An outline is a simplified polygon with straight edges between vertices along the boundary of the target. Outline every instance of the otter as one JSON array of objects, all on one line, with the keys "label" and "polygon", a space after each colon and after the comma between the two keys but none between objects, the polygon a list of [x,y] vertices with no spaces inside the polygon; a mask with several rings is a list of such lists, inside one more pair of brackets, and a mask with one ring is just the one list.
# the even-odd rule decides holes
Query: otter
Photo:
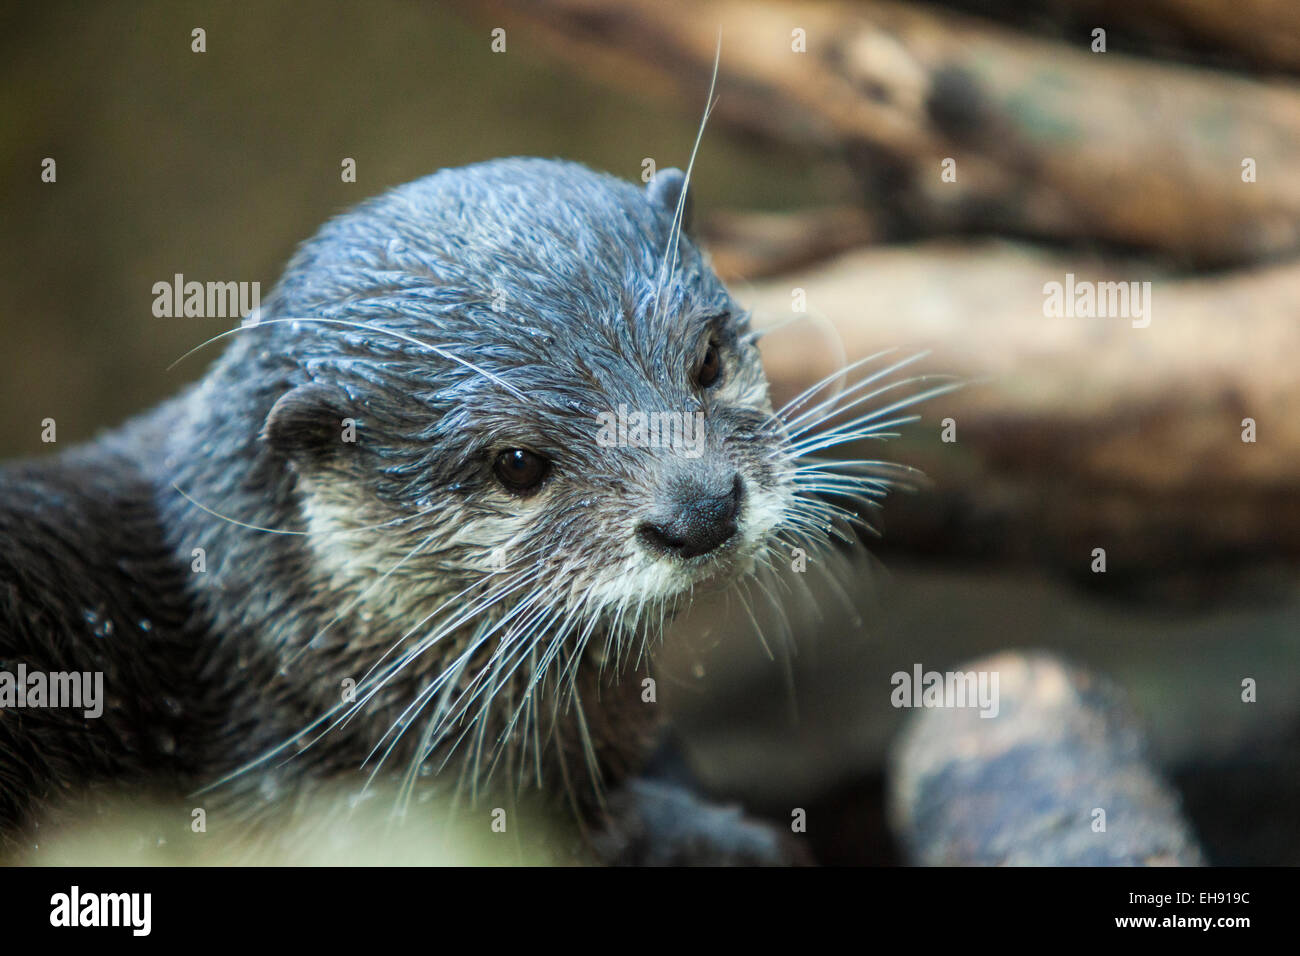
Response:
[{"label": "otter", "polygon": [[[65,708],[0,708],[0,833],[11,840],[56,801],[103,787],[162,781],[184,793],[204,786],[245,810],[324,779],[396,779],[403,810],[420,787],[440,786],[472,802],[503,787],[531,793],[600,833],[619,813],[636,820],[636,838],[592,838],[599,847],[655,846],[656,859],[674,859],[645,829],[688,802],[637,779],[661,735],[659,709],[644,699],[656,641],[696,590],[730,586],[792,546],[823,550],[893,480],[879,463],[821,461],[813,453],[881,430],[904,401],[845,418],[844,413],[899,383],[871,389],[896,363],[827,398],[827,379],[780,412],[772,407],[749,315],[730,295],[689,233],[689,172],[662,170],[643,188],[568,161],[516,158],[439,171],[368,201],[330,221],[297,250],[261,309],[223,336],[225,348],[202,378],[169,401],[79,448],[0,469],[0,671],[103,673],[105,702],[98,718]],[[791,851],[742,818],[732,818],[747,860],[788,861]]]}]

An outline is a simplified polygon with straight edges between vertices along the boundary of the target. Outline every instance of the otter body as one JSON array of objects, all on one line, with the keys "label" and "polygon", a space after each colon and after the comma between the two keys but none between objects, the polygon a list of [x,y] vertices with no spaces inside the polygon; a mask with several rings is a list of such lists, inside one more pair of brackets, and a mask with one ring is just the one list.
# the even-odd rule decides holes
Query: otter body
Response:
[{"label": "otter body", "polygon": [[[83,448],[0,471],[0,670],[103,672],[105,705],[98,719],[65,709],[0,709],[0,830],[12,834],[48,801],[101,785],[161,780],[183,789],[210,785],[253,804],[301,781],[387,773],[413,787],[436,780],[472,797],[505,783],[566,804],[581,818],[641,768],[657,736],[657,707],[642,694],[649,652],[673,612],[699,587],[721,586],[748,573],[799,510],[793,460],[772,409],[748,321],[682,229],[687,207],[683,174],[666,170],[644,189],[570,163],[519,158],[440,172],[389,192],[328,223],[294,255],[272,296],[230,339],[207,375],[174,399]],[[621,408],[685,424],[689,444],[605,426]]]},{"label": "otter body", "polygon": [[[198,621],[186,569],[171,551],[156,488],[143,464],[149,442],[134,450],[122,435],[71,451],[47,462],[7,466],[0,473],[0,672],[103,673],[101,714],[87,719],[84,708],[29,707],[0,709],[0,845],[14,838],[38,807],[78,797],[83,789],[104,783],[197,780],[211,759],[212,732],[220,725],[219,712],[210,705],[203,660],[212,650]],[[146,433],[143,423],[129,432]]]}]

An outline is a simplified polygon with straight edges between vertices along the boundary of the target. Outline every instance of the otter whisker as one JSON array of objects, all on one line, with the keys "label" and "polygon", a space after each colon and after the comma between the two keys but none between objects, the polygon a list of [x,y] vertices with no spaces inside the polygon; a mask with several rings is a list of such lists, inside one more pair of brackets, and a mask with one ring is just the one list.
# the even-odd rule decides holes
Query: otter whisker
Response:
[{"label": "otter whisker", "polygon": [[[825,385],[820,383],[813,388],[813,393],[801,400],[792,401],[768,419],[769,423],[780,422],[787,436],[797,429],[801,431],[808,429],[804,424],[810,419],[819,422],[827,420],[843,413],[847,408],[874,397],[877,393],[865,396],[861,395],[863,390],[925,358],[928,353],[920,352],[906,357],[864,376],[836,393],[820,400],[793,415]],[[880,357],[892,354],[897,349],[889,349],[857,362],[854,366],[862,366]],[[822,381],[826,383],[837,381],[842,376],[832,375]],[[893,387],[907,383],[907,378],[893,383]]]},{"label": "otter whisker", "polygon": [[332,626],[349,613],[404,564],[436,538],[436,531],[423,539],[385,573],[373,581],[359,593],[296,651],[288,659],[280,669],[286,673],[304,652],[314,645]]},{"label": "otter whisker", "polygon": [[[490,680],[490,672],[516,644],[518,635],[528,628],[542,615],[553,615],[554,610],[540,601],[550,596],[550,589],[544,586],[532,592],[522,600],[502,619],[494,623],[491,629],[483,635],[484,639],[496,631],[512,617],[518,616],[522,619],[514,622],[498,644],[490,659],[471,680],[457,699],[440,708],[435,714],[437,725],[434,734],[438,734],[442,727],[457,723],[483,691],[485,679]],[[469,658],[471,651],[475,652],[484,643],[481,639],[475,641],[470,649],[462,657]]]},{"label": "otter whisker", "polygon": [[[719,28],[716,44],[715,57],[705,110],[701,120],[684,175],[684,179],[677,201],[669,231],[669,238],[665,248],[663,260],[660,267],[655,299],[655,311],[657,320],[661,308],[666,306],[663,294],[675,270],[682,223],[685,212],[693,169],[709,117],[716,104],[715,95],[721,55],[721,28]],[[671,256],[672,262],[671,268],[669,262]]]},{"label": "otter whisker", "polygon": [[[398,718],[398,722],[409,720],[438,689],[450,680],[452,672],[458,669],[462,662],[468,662],[488,638],[516,616],[527,613],[537,595],[543,592],[539,588],[523,598],[503,616],[494,620],[485,618],[469,641],[469,645],[458,655],[452,666],[435,677]],[[367,696],[367,700],[400,670],[447,634],[457,629],[464,623],[482,615],[485,609],[498,601],[506,594],[527,586],[537,579],[538,573],[534,570],[511,583],[510,590],[497,594],[490,594],[469,609],[421,640],[392,665],[389,673],[385,674]],[[388,737],[386,732],[363,762],[363,767]],[[396,737],[385,755],[396,745]],[[365,702],[358,701],[357,708]]]},{"label": "otter whisker", "polygon": [[527,399],[521,391],[498,376],[456,355],[445,346],[428,343],[393,329],[361,323],[318,317],[283,317],[275,319],[261,319],[257,322],[241,325],[218,334],[189,350],[169,365],[165,371],[170,371],[187,358],[210,344],[241,332],[276,324],[293,323],[317,323],[349,327],[391,336],[418,347],[427,349],[492,381],[521,399]]},{"label": "otter whisker", "polygon": [[211,509],[192,498],[173,481],[172,486],[182,497],[201,510],[230,524],[250,530],[266,533],[301,536],[307,536],[310,532],[268,528],[243,522],[221,514]]},{"label": "otter whisker", "polygon": [[748,600],[748,590],[752,582],[746,579],[742,584],[742,589],[738,589],[737,594],[740,599],[741,605],[754,628],[755,635],[769,660],[775,661],[776,656],[767,640],[762,627],[755,616]]},{"label": "otter whisker", "polygon": [[812,473],[799,476],[795,484],[798,491],[836,491],[873,499],[883,498],[893,486],[889,484],[858,476]]},{"label": "otter whisker", "polygon": [[921,415],[915,414],[873,423],[872,420],[887,413],[954,390],[957,386],[939,388],[861,417],[821,433],[815,434],[792,444],[789,448],[797,455],[820,451],[833,446],[866,439],[880,439],[884,436],[883,429],[910,424],[920,420]]},{"label": "otter whisker", "polygon": [[[448,704],[450,693],[479,649],[508,620],[508,616],[493,622],[485,621],[474,634],[467,648],[412,701],[375,746],[362,765],[371,759],[391,733],[393,739],[371,772],[367,785],[376,777],[408,728],[438,690],[443,689],[442,700],[426,725],[421,741],[421,746],[416,748],[413,762],[407,774],[408,778],[440,743],[445,735],[443,729],[446,711],[457,707],[456,703]],[[525,610],[540,591],[536,591],[510,612]],[[471,680],[471,687],[490,669],[485,666]],[[444,761],[449,758],[456,748],[454,744]]]},{"label": "otter whisker", "polygon": [[[529,692],[543,682],[552,661],[564,647],[565,643],[573,634],[573,622],[580,616],[581,606],[566,610],[558,608],[545,615],[539,624],[531,625],[531,629],[526,638],[520,642],[518,650],[500,658],[499,667],[504,668],[509,664],[509,670],[505,672],[504,679],[508,681],[525,661],[525,655],[532,660],[532,667],[527,686]],[[552,622],[563,613],[563,618],[554,629],[554,637],[538,661],[533,653],[543,637],[552,627]],[[503,742],[509,739],[518,716],[516,708],[498,740]],[[482,726],[486,725],[491,698],[488,694],[481,706],[478,720]],[[580,649],[583,638],[579,637],[577,643]],[[511,642],[518,639],[514,636],[510,636]]]},{"label": "otter whisker", "polygon": [[[847,376],[884,356],[897,352],[898,348],[890,348],[857,360],[842,367],[824,377],[806,388],[768,416],[765,425],[779,420],[784,421],[788,415],[795,411],[823,389],[842,380]],[[827,401],[832,401],[842,396],[845,392],[841,391]]]},{"label": "otter whisker", "polygon": [[324,531],[302,531],[270,528],[246,523],[222,514],[199,502],[181,488],[174,480],[170,486],[191,504],[210,515],[236,526],[263,533],[309,537],[325,537],[349,535],[388,527],[433,513],[434,509],[430,509],[399,516],[373,525]]},{"label": "otter whisker", "polygon": [[[551,661],[556,659],[565,646],[566,640],[576,633],[577,637],[570,651],[568,666],[561,665],[554,694],[550,727],[544,746],[557,736],[559,725],[559,708],[565,705],[565,686],[569,691],[566,712],[571,709],[576,713],[579,723],[580,736],[586,719],[574,677],[577,663],[583,656],[591,634],[600,619],[597,615],[589,615],[586,625],[575,631],[575,620],[580,620],[585,612],[585,599],[579,605],[568,610],[534,671],[537,689],[541,689]],[[599,766],[591,761],[594,756],[588,732],[584,741],[584,754],[592,780],[594,796],[599,804],[603,804],[603,786],[599,776]],[[560,770],[571,800],[576,800],[568,774],[562,743],[557,740]],[[503,732],[499,739],[498,749],[511,739],[508,732]],[[539,641],[535,638],[530,642],[535,646]],[[541,754],[540,748],[537,755],[540,762]],[[517,662],[511,671],[518,667]]]},{"label": "otter whisker", "polygon": [[886,393],[937,378],[951,379],[943,376],[915,376],[893,380],[867,393],[862,393],[863,389],[878,382],[883,377],[898,371],[922,357],[918,355],[900,361],[886,369],[858,381],[838,395],[809,408],[794,418],[783,422],[787,439],[794,438],[818,427],[825,422],[839,418],[851,409],[871,401]]},{"label": "otter whisker", "polygon": [[[544,680],[549,668],[549,661],[563,649],[566,639],[575,633],[579,634],[570,652],[570,659],[575,662],[582,657],[587,639],[595,622],[594,617],[581,632],[574,630],[574,617],[579,615],[580,609],[573,609],[555,631],[555,636],[548,647],[541,662],[535,660],[535,651],[540,642],[537,636],[528,641],[529,656],[534,659],[532,671],[523,695],[528,698],[544,692]],[[506,744],[513,739],[514,730],[525,706],[522,702],[511,710],[511,715],[498,737],[492,761],[483,784],[489,783],[498,759]],[[557,695],[571,668],[561,667],[557,680]],[[539,764],[539,776],[542,754],[539,735],[537,757]],[[486,720],[486,701],[480,715],[481,722]],[[522,664],[522,659],[515,667]]]},{"label": "otter whisker", "polygon": [[[961,389],[966,383],[944,375],[924,375],[910,378],[882,387],[868,396],[863,396],[835,410],[814,423],[805,424],[788,437],[793,438],[803,436],[827,421],[837,418],[848,410],[889,391],[936,380],[946,383],[911,395],[878,409],[835,425],[830,431],[843,431],[901,409]],[[886,426],[886,422],[874,426],[877,430]],[[793,440],[792,445],[797,448],[802,443]],[[816,434],[806,437],[816,438]]]},{"label": "otter whisker", "polygon": [[[786,695],[791,709],[790,717],[797,722],[798,716],[797,697],[793,666],[795,648],[788,621],[783,614],[779,618],[782,626],[779,658],[774,658],[769,650],[769,659],[777,659],[781,665],[782,675],[785,682]],[[752,577],[745,582],[745,593],[741,595],[741,601],[749,618],[754,625],[761,644],[767,649],[768,643],[751,605],[751,587],[756,579]],[[770,600],[768,605],[779,608],[779,604]]]},{"label": "otter whisker", "polygon": [[[391,644],[384,654],[379,657],[363,675],[362,683],[383,660],[399,646],[417,629],[439,612],[474,589],[483,587],[483,580],[475,580],[446,601]],[[450,627],[454,627],[486,611],[490,606],[527,583],[522,581],[517,576],[506,580],[501,586],[503,589],[510,584],[509,590],[501,590],[490,602],[487,597],[493,593],[490,589],[480,600],[479,605],[472,605],[470,610],[459,615]],[[426,642],[409,653],[413,656],[419,654],[433,641],[426,637]],[[516,572],[516,576],[531,569],[525,568],[520,572]],[[537,570],[534,565],[531,570]]]},{"label": "otter whisker", "polygon": [[[584,659],[587,645],[600,619],[598,615],[590,614],[585,625],[577,632],[577,637],[573,644],[573,652],[569,655],[569,665],[560,667],[557,677],[557,696],[562,695],[565,687],[572,688],[576,687],[577,671],[578,664]],[[583,606],[579,606],[578,620],[582,620],[582,615],[587,612]]]},{"label": "otter whisker", "polygon": [[[434,629],[413,648],[391,663],[386,671],[378,675],[340,720],[337,726],[345,726],[403,669],[420,656],[425,650],[456,630],[463,624],[478,617],[484,604],[495,603],[502,595],[491,595],[490,600],[486,598],[469,612]],[[460,660],[468,660],[481,645],[477,631],[468,649],[459,656],[452,666],[446,669],[434,679],[415,700],[420,701],[433,694],[445,682],[450,679]],[[377,742],[371,752],[362,762],[363,767],[387,737],[387,732]],[[397,719],[394,724],[404,723],[415,704],[413,703]],[[492,623],[492,618],[483,618],[481,625]],[[497,620],[496,627],[503,622]]]},{"label": "otter whisker", "polygon": [[[476,718],[468,722],[456,740],[451,743],[442,761],[444,767],[472,730],[476,736],[474,758],[463,766],[458,789],[462,786],[466,775],[470,776],[471,799],[476,799],[479,786],[486,783],[481,772],[481,753],[490,707],[494,700],[497,686],[503,686],[522,663],[524,655],[532,651],[560,611],[543,605],[529,618],[516,623],[501,642],[491,661],[480,670],[456,701],[439,710],[429,721],[430,736],[437,738],[416,757],[424,760],[452,726],[463,722],[469,709],[480,696],[487,694]],[[534,671],[535,682],[540,684],[548,666],[546,660],[550,653],[560,648],[568,632],[575,611],[570,611],[560,626],[543,661]],[[498,755],[511,738],[507,732],[499,735],[494,754]],[[531,625],[540,616],[545,616],[540,627]],[[518,640],[526,629],[530,637],[526,640]],[[495,755],[488,776],[497,762]],[[514,659],[508,672],[502,670]],[[539,596],[548,596],[539,590]],[[530,685],[529,693],[536,689]]]},{"label": "otter whisker", "polygon": [[[818,624],[825,620],[820,604],[816,599],[811,588],[806,579],[807,574],[796,574],[792,576],[804,601],[804,606],[810,608]],[[791,548],[799,546],[787,534],[787,529],[781,528],[772,535],[767,550],[773,557],[777,553],[775,545],[778,542]],[[831,552],[831,546],[824,538],[807,550],[819,558]],[[773,568],[773,576],[784,582],[791,576],[776,573]]]},{"label": "otter whisker", "polygon": [[615,611],[613,616],[605,630],[605,636],[598,668],[598,676],[603,676],[606,667],[611,665],[610,659],[612,655],[614,659],[612,666],[617,667],[617,658],[618,652],[617,642],[625,606],[620,606]]},{"label": "otter whisker", "polygon": [[835,325],[826,315],[816,310],[792,315],[774,324],[750,330],[741,336],[741,340],[747,344],[757,343],[770,334],[800,321],[812,320],[820,323],[831,332],[838,347],[837,352],[838,370],[830,374],[787,403],[787,408],[791,403],[804,400],[814,393],[830,385],[839,383],[841,387],[845,376],[851,371],[872,360],[877,356],[870,357],[850,363],[848,359],[846,349]]},{"label": "otter whisker", "polygon": [[[838,520],[851,525],[856,525],[867,530],[872,530],[859,512],[850,510],[820,494],[816,495],[799,494],[797,498],[796,510],[802,510],[808,517],[833,523]],[[880,505],[867,497],[862,503],[877,507]],[[844,491],[838,490],[834,494],[838,497],[844,497]]]},{"label": "otter whisker", "polygon": [[[796,457],[797,466],[792,469],[794,474],[819,473],[879,484],[883,487],[893,487],[909,480],[923,479],[924,475],[918,468],[897,462],[872,459],[842,459],[818,457],[809,453]],[[852,474],[840,475],[839,471],[848,471]]]},{"label": "otter whisker", "polygon": [[864,499],[864,503],[874,506],[896,486],[886,482],[854,475],[844,475],[816,472],[799,475],[795,480],[794,485],[797,492],[828,492],[841,494],[860,499]]},{"label": "otter whisker", "polygon": [[[196,792],[201,793],[208,792],[226,784],[238,777],[269,761],[310,734],[317,728],[338,716],[340,711],[346,711],[345,715],[337,719],[304,747],[299,753],[308,749],[337,727],[342,725],[383,687],[383,683],[393,676],[391,672],[382,676],[377,685],[367,693],[363,692],[364,680],[358,682],[358,699],[349,706],[345,701],[336,704],[280,743]],[[446,606],[446,602],[412,628],[399,640],[398,644]],[[389,666],[395,668],[405,661],[399,661]],[[451,624],[458,627],[461,622],[459,618]]]},{"label": "otter whisker", "polygon": [[576,682],[570,684],[575,704],[573,711],[576,715],[588,776],[598,800],[603,803],[604,786],[588,723],[585,709]]},{"label": "otter whisker", "polygon": [[[288,737],[280,743],[262,753],[252,760],[240,766],[206,786],[199,789],[195,793],[205,793],[222,786],[257,767],[269,761],[308,735],[318,727],[335,717],[346,708],[349,715],[362,704],[354,703],[351,707],[347,707],[346,702],[339,702],[315,718],[297,732]],[[331,730],[342,724],[342,717],[301,749],[308,749],[321,739]]]}]

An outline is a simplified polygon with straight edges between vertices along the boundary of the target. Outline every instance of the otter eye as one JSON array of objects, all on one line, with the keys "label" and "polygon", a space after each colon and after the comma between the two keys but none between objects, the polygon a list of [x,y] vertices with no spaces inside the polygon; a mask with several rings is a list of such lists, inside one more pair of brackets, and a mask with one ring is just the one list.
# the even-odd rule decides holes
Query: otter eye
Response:
[{"label": "otter eye", "polygon": [[718,346],[711,340],[704,356],[695,374],[695,379],[698,385],[703,388],[709,388],[716,384],[720,376],[721,370],[721,356]]},{"label": "otter eye", "polygon": [[494,473],[499,482],[509,490],[518,493],[527,493],[537,490],[549,471],[549,462],[544,458],[532,452],[522,449],[510,449],[499,453],[494,464]]}]

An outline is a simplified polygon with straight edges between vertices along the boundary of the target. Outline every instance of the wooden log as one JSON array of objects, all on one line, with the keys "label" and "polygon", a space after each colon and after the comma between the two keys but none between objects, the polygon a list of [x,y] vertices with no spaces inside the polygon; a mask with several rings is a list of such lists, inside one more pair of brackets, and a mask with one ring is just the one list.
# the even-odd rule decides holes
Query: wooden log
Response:
[{"label": "wooden log", "polygon": [[971,865],[1124,866],[1203,865],[1204,855],[1180,811],[1178,799],[1148,762],[1143,736],[1115,686],[1095,675],[1068,666],[1048,655],[1007,653],[973,662],[956,670],[993,689],[994,709],[952,705],[956,698],[934,697],[947,705],[914,711],[896,745],[889,776],[891,825],[912,863],[923,865]]},{"label": "wooden log", "polygon": [[[620,0],[492,0],[475,8],[488,21],[513,27],[584,72],[646,92],[670,95],[695,110],[708,86],[719,26],[723,44],[717,121],[850,158],[860,177],[862,202],[887,215],[892,234],[989,231],[1072,240],[1096,240],[1166,252],[1193,264],[1230,264],[1285,254],[1300,247],[1300,85],[1289,81],[1268,82],[1088,49],[1086,36],[1072,47],[939,10],[887,2],[794,3],[789,0]],[[1257,181],[1244,183],[1242,162],[1254,159]],[[956,182],[941,180],[944,159],[955,161]],[[792,51],[796,30],[806,37],[806,53]]]},{"label": "wooden log", "polygon": [[763,213],[719,210],[706,212],[700,231],[706,242],[714,269],[722,276],[750,279],[783,274],[816,264],[834,256],[879,240],[880,229],[868,213],[858,208],[845,206],[792,213]]},{"label": "wooden log", "polygon": [[[924,422],[901,447],[867,447],[868,456],[894,458],[922,466],[933,480],[925,494],[890,500],[886,541],[928,551],[1034,561],[1087,573],[1093,548],[1107,549],[1109,582],[1184,569],[1300,559],[1300,329],[1295,302],[1300,262],[1202,278],[1166,278],[1148,265],[1085,260],[1004,243],[939,242],[857,251],[816,269],[735,288],[759,324],[773,329],[760,343],[778,404],[844,363],[892,348],[934,351],[908,371],[953,374],[973,384],[923,406]],[[1136,329],[1131,318],[1045,316],[1045,285],[1066,282],[1068,274],[1083,282],[1150,281],[1149,326]],[[940,423],[954,421],[956,442],[939,441]],[[806,299],[807,315],[791,312],[798,297]],[[1246,442],[1247,420],[1254,421],[1256,442]]]},{"label": "wooden log", "polygon": [[[1192,55],[1226,57],[1259,70],[1300,71],[1300,7],[1290,0],[1151,0],[1138,4],[1122,0],[1071,0],[1065,8],[1074,24],[1109,27],[1116,46],[1129,49],[1155,43]],[[1055,12],[1059,15],[1065,12],[1059,6]]]}]

